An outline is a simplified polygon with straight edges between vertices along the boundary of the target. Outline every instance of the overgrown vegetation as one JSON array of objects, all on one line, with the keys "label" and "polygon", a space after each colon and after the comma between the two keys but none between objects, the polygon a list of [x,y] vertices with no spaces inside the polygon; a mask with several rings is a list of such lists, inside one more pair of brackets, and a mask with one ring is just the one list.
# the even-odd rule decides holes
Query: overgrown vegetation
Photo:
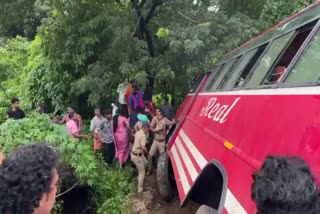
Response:
[{"label": "overgrown vegetation", "polygon": [[[49,142],[54,145],[61,156],[63,166],[69,168],[76,178],[75,183],[87,185],[94,189],[95,199],[93,206],[97,209],[98,214],[126,213],[126,201],[134,189],[132,185],[133,183],[133,172],[130,168],[122,171],[116,169],[106,170],[102,158],[96,158],[93,152],[92,146],[90,142],[82,142],[80,143],[76,141],[66,133],[65,127],[54,124],[48,117],[36,114],[31,117],[18,121],[8,121],[0,126],[0,150],[6,154],[7,154],[19,146],[32,142]],[[70,177],[62,177],[62,179],[70,179]]]},{"label": "overgrown vegetation", "polygon": [[[5,112],[9,107],[9,98],[16,96],[21,98],[23,109],[29,112],[40,103],[46,103],[52,112],[65,111],[66,105],[71,102],[77,105],[77,111],[85,118],[92,112],[92,106],[109,107],[114,100],[117,85],[125,78],[136,78],[141,82],[149,99],[153,93],[160,104],[159,95],[171,94],[172,100],[177,107],[187,93],[188,81],[198,72],[210,71],[217,62],[230,50],[291,14],[314,2],[313,0],[274,0],[109,0],[66,1],[62,0],[22,0],[16,1],[0,0],[0,124],[5,121]],[[63,155],[64,163],[74,169],[77,178],[80,182],[93,187],[97,198],[96,205],[99,213],[121,213],[122,205],[130,188],[131,172],[105,171],[101,161],[95,158],[89,145],[84,143],[78,144],[66,135],[64,128],[52,124],[48,118],[37,115],[30,119],[6,123],[0,126],[0,151],[7,153],[24,143],[46,140],[53,143]]]},{"label": "overgrown vegetation", "polygon": [[87,114],[91,107],[95,105],[105,106],[114,100],[116,85],[126,77],[139,79],[142,84],[146,89],[146,96],[150,97],[151,92],[169,94],[173,94],[173,100],[177,105],[181,102],[187,90],[187,83],[195,73],[207,71],[226,53],[256,34],[291,14],[314,2],[310,0],[292,0],[289,5],[285,0],[265,0],[259,1],[247,0],[243,1],[233,0],[222,1],[218,0],[167,0],[126,0],[114,1],[90,0],[86,1],[40,0],[26,0],[15,2],[5,0],[0,3],[1,12],[0,19],[0,63],[2,91],[6,90],[9,95],[18,94],[32,109],[40,102],[45,102],[55,111],[64,110],[67,103],[72,102],[78,105],[82,114]]}]

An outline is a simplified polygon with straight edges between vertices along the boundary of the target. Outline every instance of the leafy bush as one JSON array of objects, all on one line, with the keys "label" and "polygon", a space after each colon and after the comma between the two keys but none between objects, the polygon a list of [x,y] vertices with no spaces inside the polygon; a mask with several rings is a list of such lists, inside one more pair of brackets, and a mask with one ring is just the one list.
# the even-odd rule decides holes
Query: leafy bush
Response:
[{"label": "leafy bush", "polygon": [[31,116],[33,117],[17,121],[10,120],[4,123],[0,127],[0,150],[6,154],[10,153],[11,151],[20,146],[32,142],[49,142],[54,145],[59,153],[64,164],[68,167],[72,168],[77,179],[80,184],[88,185],[94,189],[95,199],[95,205],[98,209],[97,213],[103,214],[106,213],[125,213],[125,201],[127,197],[133,189],[132,187],[133,175],[132,170],[126,170],[122,171],[116,170],[106,170],[101,157],[95,157],[91,145],[87,142],[82,142],[80,143],[76,141],[66,133],[64,126],[60,126],[55,124],[50,121],[49,117],[36,114]]}]

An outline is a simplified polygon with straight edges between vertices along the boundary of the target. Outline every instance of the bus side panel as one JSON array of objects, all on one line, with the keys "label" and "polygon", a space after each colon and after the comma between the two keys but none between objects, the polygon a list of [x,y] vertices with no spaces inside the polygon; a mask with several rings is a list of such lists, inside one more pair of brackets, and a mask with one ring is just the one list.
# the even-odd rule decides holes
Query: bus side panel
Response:
[{"label": "bus side panel", "polygon": [[269,93],[265,94],[250,94],[240,93],[236,95],[226,95],[202,94],[197,97],[187,117],[183,123],[170,149],[170,157],[172,161],[181,201],[184,201],[186,195],[191,188],[193,183],[203,167],[209,161],[215,159],[221,162],[227,171],[228,181],[228,190],[225,207],[227,213],[247,213],[255,209],[250,197],[251,175],[258,168],[266,156],[271,154],[286,155],[298,155],[303,157],[311,166],[318,179],[320,172],[319,164],[320,158],[320,145],[318,141],[320,134],[320,95],[290,95],[290,90],[282,95],[275,91],[275,95]]},{"label": "bus side panel", "polygon": [[190,101],[191,102],[193,95],[194,94],[188,94],[181,105],[179,106],[178,110],[175,115],[175,117],[174,117],[176,121],[181,121],[183,114],[187,109],[186,109],[189,105]]}]

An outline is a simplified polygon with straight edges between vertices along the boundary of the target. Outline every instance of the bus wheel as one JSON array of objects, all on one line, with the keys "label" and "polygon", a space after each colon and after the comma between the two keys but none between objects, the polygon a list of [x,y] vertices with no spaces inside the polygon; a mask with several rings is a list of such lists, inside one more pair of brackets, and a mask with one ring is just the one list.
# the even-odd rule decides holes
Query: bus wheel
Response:
[{"label": "bus wheel", "polygon": [[161,198],[167,201],[170,201],[174,196],[174,188],[173,190],[171,181],[173,172],[171,172],[172,170],[170,171],[170,161],[169,156],[167,152],[163,152],[165,153],[160,154],[158,159],[157,168],[157,181],[160,197],[161,195]]},{"label": "bus wheel", "polygon": [[201,205],[198,209],[196,213],[197,214],[217,214],[217,211],[214,209],[210,207],[205,205]]}]

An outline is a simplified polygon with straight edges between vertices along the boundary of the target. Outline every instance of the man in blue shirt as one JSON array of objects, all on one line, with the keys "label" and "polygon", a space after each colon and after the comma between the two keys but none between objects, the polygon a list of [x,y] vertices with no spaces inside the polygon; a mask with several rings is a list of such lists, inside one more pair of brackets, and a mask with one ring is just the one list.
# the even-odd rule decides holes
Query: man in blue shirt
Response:
[{"label": "man in blue shirt", "polygon": [[144,103],[144,98],[143,94],[139,89],[138,85],[136,84],[134,85],[133,86],[133,92],[130,97],[129,99],[129,103],[132,110],[133,108],[133,110],[137,108],[137,106],[143,107],[142,108],[143,110],[145,106]]}]

